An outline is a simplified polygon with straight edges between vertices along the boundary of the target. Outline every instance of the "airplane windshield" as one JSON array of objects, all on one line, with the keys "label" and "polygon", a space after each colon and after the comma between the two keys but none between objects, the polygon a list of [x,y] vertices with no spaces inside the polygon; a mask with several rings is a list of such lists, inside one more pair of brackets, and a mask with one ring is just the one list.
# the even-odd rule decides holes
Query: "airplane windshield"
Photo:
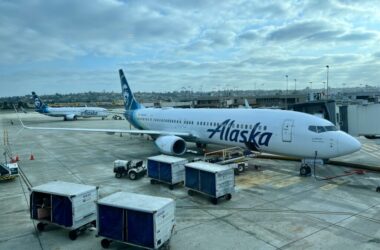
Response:
[{"label": "airplane windshield", "polygon": [[334,126],[309,126],[309,130],[316,133],[321,133],[331,131],[337,131],[337,128]]}]

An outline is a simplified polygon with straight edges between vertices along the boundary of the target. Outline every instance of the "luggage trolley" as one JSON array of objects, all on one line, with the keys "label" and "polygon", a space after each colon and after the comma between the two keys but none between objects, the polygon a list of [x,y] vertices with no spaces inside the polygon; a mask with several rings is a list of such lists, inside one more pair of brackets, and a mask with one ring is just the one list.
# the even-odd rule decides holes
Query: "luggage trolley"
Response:
[{"label": "luggage trolley", "polygon": [[107,249],[112,241],[116,241],[130,245],[148,249],[161,249],[169,246],[169,241],[175,225],[175,200],[168,198],[159,197],[123,192],[118,192],[97,201],[97,210],[98,222],[97,229],[98,231],[97,236],[102,236],[101,246]]},{"label": "luggage trolley", "polygon": [[147,163],[148,171],[148,175],[151,179],[151,184],[161,183],[165,183],[169,185],[169,189],[172,190],[176,184],[180,184],[184,182],[185,175],[185,171],[184,166],[188,161],[187,159],[171,156],[165,155],[159,155],[153,156],[148,158]]},{"label": "luggage trolley", "polygon": [[43,231],[46,225],[51,224],[70,230],[69,237],[71,240],[75,240],[79,234],[91,227],[96,226],[96,206],[95,202],[98,198],[98,187],[80,184],[58,181],[55,181],[31,188],[30,201],[30,211],[31,219],[38,221],[37,228],[39,231]]},{"label": "luggage trolley", "polygon": [[230,200],[234,191],[235,187],[235,181],[234,170],[227,166],[200,161],[196,162],[189,163],[185,165],[185,185],[188,189],[188,193],[191,197],[195,192],[203,194],[210,197],[213,204],[217,204],[219,198],[224,197],[228,200]]}]

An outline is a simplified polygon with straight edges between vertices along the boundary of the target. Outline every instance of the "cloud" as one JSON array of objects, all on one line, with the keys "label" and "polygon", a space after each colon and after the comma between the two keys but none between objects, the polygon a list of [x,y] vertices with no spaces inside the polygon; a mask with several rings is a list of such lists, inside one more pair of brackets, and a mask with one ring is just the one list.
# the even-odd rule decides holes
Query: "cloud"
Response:
[{"label": "cloud", "polygon": [[[162,91],[179,89],[186,85],[210,90],[217,86],[237,86],[243,89],[252,87],[253,82],[257,82],[268,88],[283,88],[285,74],[297,79],[300,85],[311,81],[322,82],[325,74],[325,65],[331,65],[331,81],[357,82],[371,79],[380,79],[377,68],[379,56],[378,50],[380,26],[380,6],[372,1],[281,1],[269,0],[265,1],[229,0],[218,2],[211,0],[180,1],[130,0],[58,1],[20,0],[16,1],[0,1],[0,51],[0,94],[5,95],[29,93],[33,89],[47,93],[74,91],[119,90],[118,68],[123,67],[136,90],[147,91]],[[360,73],[364,69],[367,74]]]}]

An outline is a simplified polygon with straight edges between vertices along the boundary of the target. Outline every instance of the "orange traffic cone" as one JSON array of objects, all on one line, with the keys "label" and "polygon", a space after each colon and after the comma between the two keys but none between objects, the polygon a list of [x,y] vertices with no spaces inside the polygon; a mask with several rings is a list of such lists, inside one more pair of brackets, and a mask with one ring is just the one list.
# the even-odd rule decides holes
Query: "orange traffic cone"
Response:
[{"label": "orange traffic cone", "polygon": [[33,154],[30,155],[30,160],[34,160],[35,159]]}]

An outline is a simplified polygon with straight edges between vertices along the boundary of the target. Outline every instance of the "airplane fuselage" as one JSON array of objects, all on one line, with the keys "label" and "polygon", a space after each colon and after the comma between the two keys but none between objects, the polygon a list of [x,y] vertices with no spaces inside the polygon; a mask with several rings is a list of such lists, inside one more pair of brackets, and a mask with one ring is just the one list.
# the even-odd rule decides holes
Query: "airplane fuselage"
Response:
[{"label": "airplane fuselage", "polygon": [[137,128],[145,130],[155,129],[153,130],[184,132],[190,133],[193,137],[183,138],[188,141],[193,141],[201,143],[210,143],[244,147],[262,152],[285,155],[304,158],[313,158],[326,159],[341,156],[355,151],[360,148],[360,143],[355,139],[341,131],[337,131],[334,125],[328,121],[308,114],[291,111],[260,109],[167,109],[146,108],[134,110],[132,113],[126,113],[130,118],[131,123]]},{"label": "airplane fuselage", "polygon": [[107,110],[103,108],[91,107],[61,107],[57,108],[53,107],[48,107],[39,112],[38,110],[39,113],[54,117],[70,117],[68,116],[75,117],[82,117],[86,118],[91,117],[107,117],[109,114]]}]

